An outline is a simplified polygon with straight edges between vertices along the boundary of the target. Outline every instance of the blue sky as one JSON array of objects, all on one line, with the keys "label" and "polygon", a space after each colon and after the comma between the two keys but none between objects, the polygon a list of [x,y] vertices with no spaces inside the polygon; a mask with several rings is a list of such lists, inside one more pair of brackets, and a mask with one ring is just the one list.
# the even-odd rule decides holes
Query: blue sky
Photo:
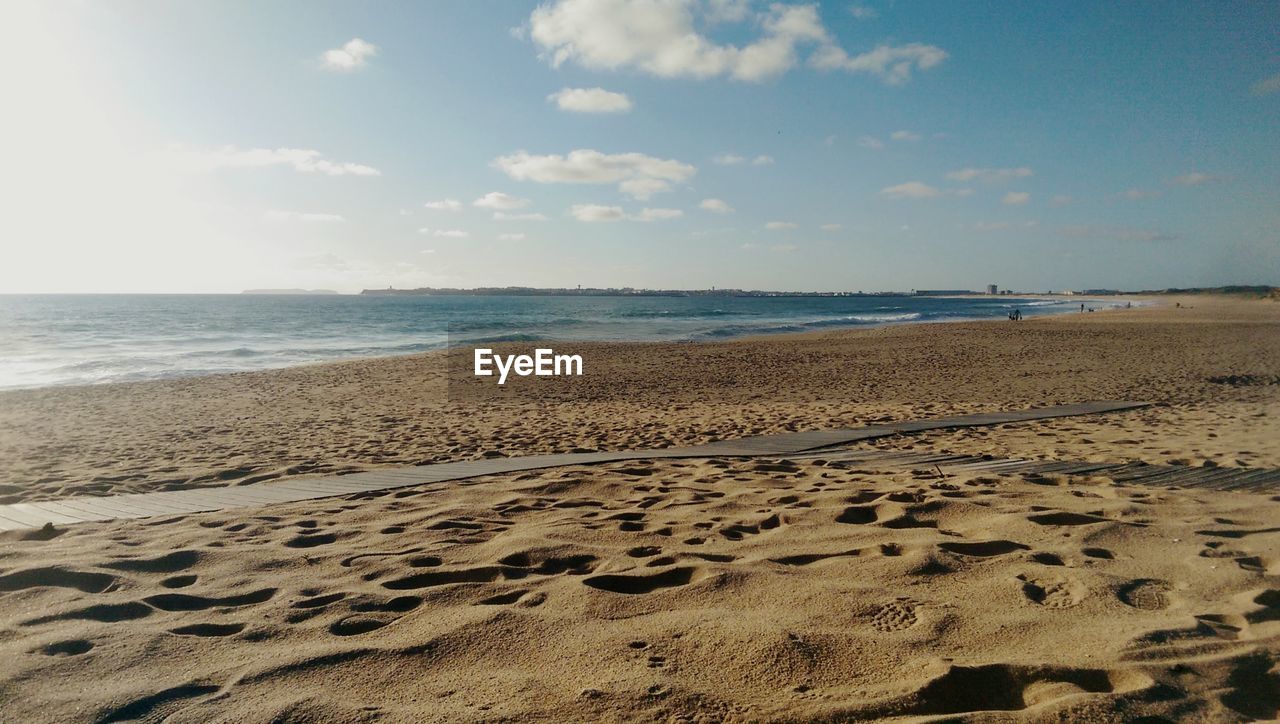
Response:
[{"label": "blue sky", "polygon": [[1011,3],[895,2],[766,3],[735,0],[559,0],[544,2],[59,2],[7,4],[4,74],[10,98],[1,175],[13,211],[0,216],[0,292],[236,292],[243,288],[527,285],[844,290],[981,287],[990,282],[1020,290],[1276,283],[1280,268],[1280,9],[1276,3]]}]

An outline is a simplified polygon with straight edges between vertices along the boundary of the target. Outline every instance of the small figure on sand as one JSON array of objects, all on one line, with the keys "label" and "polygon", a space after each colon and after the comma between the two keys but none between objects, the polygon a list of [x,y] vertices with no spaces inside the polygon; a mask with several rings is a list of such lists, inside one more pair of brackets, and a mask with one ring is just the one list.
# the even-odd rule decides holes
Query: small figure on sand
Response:
[{"label": "small figure on sand", "polygon": [[1008,318],[1012,321],[1020,321],[1022,318],[1021,310],[1015,309],[1008,313]]}]

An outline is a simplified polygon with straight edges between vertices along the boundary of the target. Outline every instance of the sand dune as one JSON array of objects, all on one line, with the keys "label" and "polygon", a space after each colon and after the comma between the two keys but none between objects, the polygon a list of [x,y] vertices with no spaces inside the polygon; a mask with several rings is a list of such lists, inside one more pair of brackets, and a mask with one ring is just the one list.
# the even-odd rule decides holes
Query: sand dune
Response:
[{"label": "sand dune", "polygon": [[[6,720],[316,721],[857,720],[880,718],[1014,720],[1248,720],[1280,717],[1280,496],[1117,486],[1104,479],[960,474],[808,461],[708,459],[556,469],[252,510],[81,526],[0,539],[0,695]],[[601,347],[631,398],[601,388],[581,405],[506,400],[458,411],[414,383],[441,373],[429,356],[322,366],[243,376],[0,395],[0,465],[8,500],[244,482],[265,476],[479,456],[663,444],[1105,397],[1152,398],[1169,406],[1105,415],[896,437],[867,444],[1029,457],[1279,467],[1277,305],[1194,300],[1194,310],[1146,310],[1013,324],[934,325],[697,346]],[[717,363],[725,381],[709,385],[660,364],[690,357]]]}]

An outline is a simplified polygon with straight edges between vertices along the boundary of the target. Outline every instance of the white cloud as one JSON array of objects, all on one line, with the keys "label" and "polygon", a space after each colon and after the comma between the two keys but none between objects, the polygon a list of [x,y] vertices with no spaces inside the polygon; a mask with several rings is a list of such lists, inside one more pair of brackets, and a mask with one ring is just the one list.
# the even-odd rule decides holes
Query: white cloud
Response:
[{"label": "white cloud", "polygon": [[1030,199],[1030,192],[1017,192],[1011,191],[1006,193],[1002,199],[1002,203],[1008,205],[1022,205],[1027,203]]},{"label": "white cloud", "polygon": [[877,18],[879,14],[874,8],[858,4],[855,4],[849,7],[850,12],[856,19],[863,20],[868,20]]},{"label": "white cloud", "polygon": [[638,215],[631,217],[633,220],[642,221],[649,221],[668,220],[683,217],[683,211],[679,209],[663,208],[644,208]]},{"label": "white cloud", "polygon": [[1191,172],[1171,179],[1170,183],[1181,186],[1194,186],[1221,181],[1223,177],[1199,172]]},{"label": "white cloud", "polygon": [[1255,95],[1267,95],[1280,93],[1280,73],[1261,80],[1253,84],[1252,91]]},{"label": "white cloud", "polygon": [[169,149],[166,155],[169,160],[181,168],[193,171],[208,171],[230,168],[261,168],[275,166],[289,166],[300,172],[321,174],[333,176],[351,175],[362,176],[380,176],[380,171],[367,165],[345,162],[337,162],[326,159],[317,150],[284,148],[274,149],[253,149],[241,150],[231,146],[213,150],[200,150],[177,147]]},{"label": "white cloud", "polygon": [[828,223],[820,226],[821,230],[830,232],[833,231],[838,231],[843,229],[843,225],[838,223]]},{"label": "white cloud", "polygon": [[435,254],[437,250],[433,249],[423,249],[419,251],[420,254],[425,255]]},{"label": "white cloud", "polygon": [[583,222],[608,222],[626,220],[645,222],[668,220],[679,218],[685,214],[682,210],[669,208],[643,208],[638,214],[628,215],[620,206],[610,206],[594,204],[579,204],[571,207],[568,213],[577,220]]},{"label": "white cloud", "polygon": [[[745,81],[760,81],[775,77],[796,66],[798,48],[817,46],[809,61],[816,67],[874,73],[892,83],[905,82],[914,66],[925,70],[946,58],[944,50],[918,44],[893,48],[886,46],[852,58],[834,44],[821,21],[817,5],[788,5],[775,2],[759,13],[752,13],[748,4],[739,0],[713,0],[706,4],[688,0],[556,0],[535,8],[529,19],[529,36],[555,68],[570,61],[592,70],[638,69],[656,76],[706,78],[726,76]],[[739,22],[750,18],[761,33],[744,45],[721,44],[698,32],[697,23]]]},{"label": "white cloud", "polygon": [[321,57],[322,67],[328,70],[343,72],[349,72],[365,67],[368,59],[376,55],[378,47],[359,38],[355,38],[349,41],[339,48],[325,51]]},{"label": "white cloud", "polygon": [[892,198],[935,198],[949,194],[956,196],[969,196],[970,190],[965,188],[957,189],[948,189],[938,188],[923,182],[907,182],[882,188],[879,192],[883,197]]},{"label": "white cloud", "polygon": [[623,193],[639,200],[648,200],[653,194],[672,190],[669,182],[663,180],[650,178],[638,178],[624,181],[619,184],[619,190]]},{"label": "white cloud", "polygon": [[[713,158],[713,163],[720,165],[739,165],[748,163],[748,159],[743,156],[735,154],[722,154]],[[774,164],[775,160],[772,156],[762,154],[756,156],[749,161],[751,165],[761,166]]]},{"label": "white cloud", "polygon": [[798,228],[798,224],[793,222],[775,221],[770,221],[765,224],[765,228],[768,230],[790,230]]},{"label": "white cloud", "polygon": [[706,18],[708,22],[716,23],[721,22],[739,22],[747,18],[749,13],[751,0],[707,0]]},{"label": "white cloud", "polygon": [[669,190],[671,183],[686,181],[695,174],[696,167],[678,161],[658,158],[638,153],[606,154],[594,150],[580,149],[565,155],[534,155],[521,151],[496,159],[492,164],[516,180],[529,180],[540,183],[597,184],[618,183],[621,192],[642,200],[657,192]]},{"label": "white cloud", "polygon": [[883,149],[886,144],[878,139],[871,136],[862,136],[857,141],[858,145],[865,148],[876,149]]},{"label": "white cloud", "polygon": [[433,230],[427,227],[422,227],[417,230],[419,234],[427,235],[429,234],[435,237],[442,238],[467,238],[470,234],[464,230],[452,229],[437,229]]},{"label": "white cloud", "polygon": [[833,146],[838,138],[834,133],[825,137],[824,141],[824,145],[829,146]]},{"label": "white cloud", "polygon": [[624,94],[605,90],[598,87],[588,89],[584,88],[564,88],[557,92],[548,96],[546,100],[555,102],[560,110],[583,113],[624,113],[630,111],[633,107],[631,100]]},{"label": "white cloud", "polygon": [[912,142],[921,140],[921,136],[918,134],[908,130],[898,130],[891,133],[890,136],[891,140],[898,141],[908,141]]},{"label": "white cloud", "polygon": [[547,221],[548,217],[541,213],[523,213],[513,214],[500,211],[496,211],[493,215],[494,221]]},{"label": "white cloud", "polygon": [[798,249],[798,245],[786,243],[788,244],[778,244],[770,246],[770,251],[778,253],[788,253],[796,251]]},{"label": "white cloud", "polygon": [[1074,201],[1073,197],[1066,195],[1054,195],[1050,201],[1050,205],[1056,207],[1060,207],[1068,205]]},{"label": "white cloud", "polygon": [[699,207],[703,210],[715,213],[722,214],[730,213],[734,210],[728,203],[720,199],[712,198],[708,198],[700,202]]},{"label": "white cloud", "polygon": [[526,238],[526,234],[522,232],[518,232],[516,233],[503,233],[498,236],[499,240],[508,241],[521,241]]},{"label": "white cloud", "polygon": [[517,197],[497,191],[488,193],[472,202],[473,206],[498,210],[511,210],[525,207],[530,203],[529,199]]},{"label": "white cloud", "polygon": [[431,210],[450,211],[457,211],[461,210],[463,206],[461,202],[455,199],[442,199],[444,200],[431,201],[424,203],[424,207]]},{"label": "white cloud", "polygon": [[1004,168],[980,168],[969,167],[947,173],[946,178],[952,180],[965,182],[975,180],[991,183],[1033,176],[1033,171],[1028,167]]},{"label": "white cloud", "polygon": [[569,214],[580,222],[605,222],[616,221],[624,219],[625,215],[621,207],[590,204],[579,204],[571,207]]},{"label": "white cloud", "polygon": [[1137,188],[1131,188],[1116,195],[1121,199],[1134,201],[1157,197],[1161,194],[1157,191],[1153,191]]},{"label": "white cloud", "polygon": [[910,80],[913,70],[929,70],[942,62],[949,56],[943,49],[918,42],[900,46],[881,45],[869,52],[851,57],[839,47],[832,45],[823,46],[810,57],[810,65],[823,70],[838,69],[875,75],[888,85],[901,85]]},{"label": "white cloud", "polygon": [[344,217],[340,215],[327,213],[307,213],[278,210],[271,210],[267,212],[267,217],[274,220],[283,221],[311,222],[328,223],[341,222],[346,221]]}]

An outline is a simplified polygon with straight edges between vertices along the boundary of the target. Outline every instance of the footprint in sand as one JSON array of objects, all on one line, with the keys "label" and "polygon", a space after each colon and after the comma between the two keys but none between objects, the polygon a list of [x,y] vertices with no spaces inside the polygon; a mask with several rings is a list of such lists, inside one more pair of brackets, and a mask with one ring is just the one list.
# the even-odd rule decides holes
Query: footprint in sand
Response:
[{"label": "footprint in sand", "polygon": [[128,559],[112,561],[102,564],[106,567],[124,571],[146,573],[176,573],[194,567],[204,556],[203,552],[192,550],[181,550],[171,552],[155,558],[145,559]]},{"label": "footprint in sand", "polygon": [[1146,675],[1135,671],[1039,666],[1026,666],[998,663],[980,666],[953,666],[941,675],[926,682],[914,691],[859,711],[858,718],[873,718],[891,716],[938,716],[1000,711],[1019,711],[1068,697],[1092,694],[1120,694],[1147,688],[1154,682]]},{"label": "footprint in sand", "polygon": [[1086,514],[1063,511],[1059,511],[1029,516],[1028,520],[1037,524],[1047,526],[1075,526],[1106,522],[1110,522],[1108,518]]},{"label": "footprint in sand", "polygon": [[1020,550],[1027,550],[1029,546],[1009,540],[998,539],[984,542],[943,542],[938,544],[938,548],[951,553],[973,557],[990,557],[1009,553]]},{"label": "footprint in sand", "polygon": [[239,623],[220,624],[216,623],[201,623],[170,629],[169,632],[176,635],[200,637],[223,637],[237,634],[245,628],[245,624]]},{"label": "footprint in sand", "polygon": [[686,585],[692,581],[696,569],[692,567],[679,567],[647,575],[608,574],[586,578],[582,582],[590,587],[619,594],[636,595],[648,594],[661,589]]},{"label": "footprint in sand", "polygon": [[1068,608],[1077,605],[1085,597],[1086,589],[1076,581],[1067,577],[1034,577],[1024,574],[1017,577],[1021,583],[1022,593],[1032,603],[1051,608]]},{"label": "footprint in sand", "polygon": [[94,648],[94,644],[90,641],[85,639],[72,639],[49,644],[38,649],[31,653],[39,653],[50,656],[77,656],[86,653]]},{"label": "footprint in sand", "polygon": [[183,588],[192,585],[198,580],[198,576],[194,574],[182,574],[168,577],[160,581],[160,585],[167,588]]},{"label": "footprint in sand", "polygon": [[1163,610],[1169,606],[1169,585],[1165,582],[1153,579],[1138,579],[1124,584],[1117,589],[1117,596],[1125,604],[1141,610]]},{"label": "footprint in sand", "polygon": [[117,578],[109,574],[79,571],[54,566],[17,571],[0,577],[0,592],[8,592],[40,587],[50,587],[71,588],[86,593],[103,593],[114,589],[117,584]]},{"label": "footprint in sand", "polygon": [[290,548],[310,548],[333,543],[337,540],[337,536],[332,533],[310,533],[304,530],[304,533],[286,541],[283,545]]},{"label": "footprint in sand", "polygon": [[918,606],[916,602],[907,598],[902,598],[883,605],[872,618],[871,624],[878,632],[891,632],[909,629],[917,624],[919,619],[917,614]]}]

